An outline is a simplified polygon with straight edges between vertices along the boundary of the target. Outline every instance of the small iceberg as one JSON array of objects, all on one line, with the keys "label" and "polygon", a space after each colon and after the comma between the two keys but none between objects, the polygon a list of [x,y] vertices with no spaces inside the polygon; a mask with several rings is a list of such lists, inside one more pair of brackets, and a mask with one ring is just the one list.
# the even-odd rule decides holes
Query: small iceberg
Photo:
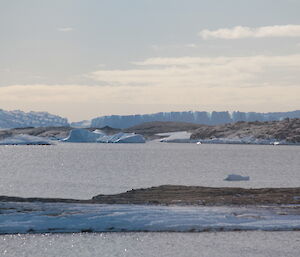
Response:
[{"label": "small iceberg", "polygon": [[19,134],[21,135],[16,135],[11,137],[5,138],[6,139],[0,141],[0,145],[52,145],[52,143],[48,140],[44,138],[40,137],[27,135],[23,134]]},{"label": "small iceberg", "polygon": [[64,142],[70,142],[83,143],[96,142],[96,140],[103,134],[91,132],[89,130],[83,129],[73,129],[72,131],[71,129],[69,136],[66,138],[61,140]]},{"label": "small iceberg", "polygon": [[228,181],[249,181],[250,179],[250,177],[248,176],[243,176],[235,174],[230,174],[223,180]]}]

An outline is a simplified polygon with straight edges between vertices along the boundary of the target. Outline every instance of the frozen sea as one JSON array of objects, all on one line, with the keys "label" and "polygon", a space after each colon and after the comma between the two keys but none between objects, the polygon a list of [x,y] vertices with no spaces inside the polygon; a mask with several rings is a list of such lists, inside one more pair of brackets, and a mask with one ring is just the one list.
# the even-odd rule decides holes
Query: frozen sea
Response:
[{"label": "frozen sea", "polygon": [[[221,145],[171,144],[154,142],[143,144],[62,144],[50,146],[0,146],[0,174],[1,178],[0,189],[0,195],[32,197],[56,197],[88,199],[97,194],[117,193],[136,188],[170,184],[209,186],[273,187],[296,187],[300,185],[300,146],[229,145]],[[300,232],[257,232],[179,233],[148,233],[48,234],[26,235],[10,235],[0,236],[0,256],[134,256],[286,256],[299,256],[300,248]],[[250,181],[230,182],[222,180],[228,175],[232,173],[250,177]]]}]

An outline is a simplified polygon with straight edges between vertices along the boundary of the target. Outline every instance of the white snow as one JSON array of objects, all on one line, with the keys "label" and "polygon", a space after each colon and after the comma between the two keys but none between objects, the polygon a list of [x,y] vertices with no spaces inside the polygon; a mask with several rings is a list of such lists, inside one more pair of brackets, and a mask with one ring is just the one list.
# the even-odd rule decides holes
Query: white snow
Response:
[{"label": "white snow", "polygon": [[276,206],[242,207],[228,207],[224,206],[220,207],[194,206],[156,206],[134,205],[111,205],[89,204],[42,203],[18,203],[0,202],[0,234],[27,233],[68,232],[77,232],[88,231],[92,232],[133,231],[175,231],[182,232],[195,231],[199,232],[204,231],[224,231],[247,230],[263,230],[268,231],[291,230],[300,230],[300,216],[295,213],[294,209],[296,205],[280,207]]},{"label": "white snow", "polygon": [[250,179],[250,177],[248,176],[243,176],[236,174],[230,174],[223,180],[230,181],[249,181]]},{"label": "white snow", "polygon": [[0,141],[0,145],[51,145],[52,143],[48,140],[44,138],[40,137],[27,135],[23,134],[19,134],[21,135],[17,135],[10,137],[6,138]]},{"label": "white snow", "polygon": [[121,132],[113,135],[107,135],[100,130],[96,130],[92,132],[89,131],[85,129],[74,129],[72,130],[71,130],[70,134],[67,138],[62,140],[64,142],[75,142],[106,143],[145,143],[145,138],[141,135],[133,133],[125,133]]}]

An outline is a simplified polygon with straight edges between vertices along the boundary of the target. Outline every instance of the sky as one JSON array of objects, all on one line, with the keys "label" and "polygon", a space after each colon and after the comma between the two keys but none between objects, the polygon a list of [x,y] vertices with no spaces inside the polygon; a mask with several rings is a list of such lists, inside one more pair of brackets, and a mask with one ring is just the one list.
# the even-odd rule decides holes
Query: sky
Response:
[{"label": "sky", "polygon": [[186,111],[190,110],[205,111],[255,111],[259,112],[300,110],[300,0],[127,0],[0,0],[0,109],[11,110],[19,109],[25,111],[46,111],[66,117],[71,121],[77,121],[105,115],[153,113],[163,111]]}]

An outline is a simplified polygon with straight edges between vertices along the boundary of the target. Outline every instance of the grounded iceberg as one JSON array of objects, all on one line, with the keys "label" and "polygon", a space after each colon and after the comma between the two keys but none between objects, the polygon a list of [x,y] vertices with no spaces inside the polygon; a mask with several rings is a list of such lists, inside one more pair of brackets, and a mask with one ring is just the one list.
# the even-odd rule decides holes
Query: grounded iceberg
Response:
[{"label": "grounded iceberg", "polygon": [[62,140],[64,142],[73,142],[100,143],[146,143],[145,139],[142,135],[133,133],[125,133],[121,132],[113,135],[107,135],[100,130],[96,130],[92,132],[89,131],[85,129],[72,129],[68,137]]},{"label": "grounded iceberg", "polygon": [[105,135],[101,136],[97,139],[97,142],[102,143],[145,143],[145,139],[142,135],[133,133],[125,133],[121,132],[110,136]]},{"label": "grounded iceberg", "polygon": [[96,142],[96,140],[102,135],[98,133],[89,132],[91,131],[84,129],[73,129],[72,131],[71,129],[69,136],[61,141],[68,142],[76,142],[80,143],[87,142],[85,143],[92,142]]},{"label": "grounded iceberg", "polygon": [[0,145],[52,145],[52,143],[48,140],[44,138],[35,136],[20,134],[21,135],[16,135],[5,139],[0,141]]}]

